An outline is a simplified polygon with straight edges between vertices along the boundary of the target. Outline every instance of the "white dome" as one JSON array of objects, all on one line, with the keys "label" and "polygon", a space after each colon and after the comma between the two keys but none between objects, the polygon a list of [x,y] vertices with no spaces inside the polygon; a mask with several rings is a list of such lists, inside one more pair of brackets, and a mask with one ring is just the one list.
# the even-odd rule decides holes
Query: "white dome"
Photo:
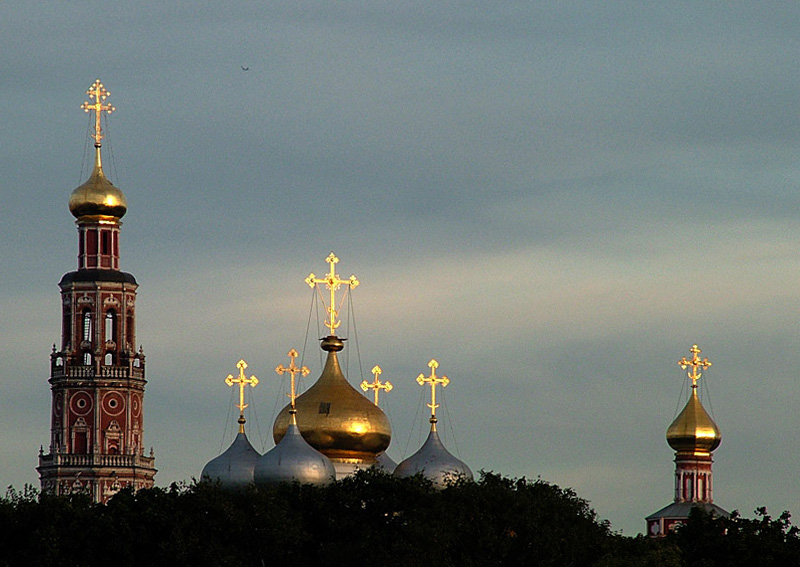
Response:
[{"label": "white dome", "polygon": [[206,464],[201,474],[201,479],[220,482],[223,487],[230,488],[252,484],[254,480],[254,469],[257,461],[261,455],[253,448],[244,432],[239,432],[231,445],[226,451]]},{"label": "white dome", "polygon": [[292,420],[284,436],[276,446],[259,458],[255,466],[254,477],[256,484],[266,484],[284,482],[299,482],[305,484],[325,485],[334,481],[336,477],[336,471],[330,459],[310,446],[303,438],[292,415]]},{"label": "white dome", "polygon": [[444,446],[440,439],[436,430],[436,423],[435,418],[431,420],[432,425],[430,433],[426,441],[418,451],[397,465],[394,474],[399,477],[409,477],[419,473],[432,482],[435,488],[442,489],[459,479],[473,480],[473,473],[466,464],[451,454]]}]

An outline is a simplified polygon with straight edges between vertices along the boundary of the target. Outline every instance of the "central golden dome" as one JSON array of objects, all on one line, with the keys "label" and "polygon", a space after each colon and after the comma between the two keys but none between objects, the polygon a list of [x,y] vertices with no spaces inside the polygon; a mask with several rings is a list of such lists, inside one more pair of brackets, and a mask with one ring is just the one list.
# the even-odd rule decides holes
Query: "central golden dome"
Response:
[{"label": "central golden dome", "polygon": [[[344,347],[343,341],[335,336],[328,336],[322,340],[321,348],[328,352],[326,363],[319,380],[310,388],[296,399],[297,423],[303,438],[313,447],[331,459],[359,463],[369,466],[374,463],[377,455],[388,448],[391,438],[391,427],[384,412],[348,383],[342,372],[337,355]],[[277,445],[286,434],[290,421],[290,404],[278,414],[273,427],[273,438]]]},{"label": "central golden dome", "polygon": [[76,218],[99,215],[120,218],[124,216],[127,210],[127,201],[122,191],[111,183],[105,175],[102,168],[100,157],[100,148],[96,146],[96,156],[94,168],[88,180],[73,191],[70,197],[69,204],[70,211]]},{"label": "central golden dome", "polygon": [[669,427],[666,435],[668,444],[676,451],[683,454],[708,455],[721,444],[721,431],[698,399],[696,387],[693,387],[691,396],[685,407]]}]

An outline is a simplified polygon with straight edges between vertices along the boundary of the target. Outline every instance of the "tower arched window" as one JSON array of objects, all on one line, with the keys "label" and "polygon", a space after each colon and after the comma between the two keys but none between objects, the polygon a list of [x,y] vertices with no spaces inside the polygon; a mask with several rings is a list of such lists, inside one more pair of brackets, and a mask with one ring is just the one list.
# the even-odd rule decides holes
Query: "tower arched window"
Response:
[{"label": "tower arched window", "polygon": [[86,366],[91,366],[92,364],[92,354],[88,352],[85,352],[83,356],[83,364]]},{"label": "tower arched window", "polygon": [[116,314],[114,310],[110,310],[106,312],[105,321],[105,342],[112,341],[116,342]]},{"label": "tower arched window", "polygon": [[105,354],[104,363],[106,366],[110,366],[114,364],[114,357],[113,353],[109,352]]},{"label": "tower arched window", "polygon": [[62,335],[62,350],[65,348],[67,343],[69,342],[72,335],[71,333],[72,317],[72,311],[71,306],[65,306],[63,312]]},{"label": "tower arched window", "polygon": [[134,330],[134,320],[133,315],[129,313],[126,318],[125,340],[128,345],[132,348],[135,343]]},{"label": "tower arched window", "polygon": [[83,314],[82,336],[82,340],[87,342],[91,342],[92,338],[92,315],[90,310],[85,310]]}]

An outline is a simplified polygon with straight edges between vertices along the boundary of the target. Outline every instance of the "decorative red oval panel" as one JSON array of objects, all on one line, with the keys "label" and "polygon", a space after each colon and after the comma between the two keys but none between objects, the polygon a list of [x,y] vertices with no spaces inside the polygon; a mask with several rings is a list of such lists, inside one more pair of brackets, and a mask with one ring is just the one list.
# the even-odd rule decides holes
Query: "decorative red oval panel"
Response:
[{"label": "decorative red oval panel", "polygon": [[104,412],[109,415],[118,415],[124,411],[125,405],[125,399],[121,393],[113,391],[104,394],[102,400],[102,407]]},{"label": "decorative red oval panel", "polygon": [[72,394],[69,405],[71,412],[76,415],[83,416],[89,414],[93,406],[93,401],[91,395],[85,391],[79,391]]}]

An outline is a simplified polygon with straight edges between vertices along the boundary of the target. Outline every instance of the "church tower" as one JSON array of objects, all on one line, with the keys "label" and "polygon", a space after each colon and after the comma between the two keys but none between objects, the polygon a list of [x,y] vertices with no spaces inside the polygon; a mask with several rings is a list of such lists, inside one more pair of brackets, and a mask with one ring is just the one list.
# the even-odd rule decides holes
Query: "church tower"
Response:
[{"label": "church tower", "polygon": [[715,515],[727,517],[729,513],[713,503],[712,453],[721,444],[721,432],[698,398],[697,383],[703,374],[698,370],[705,370],[713,364],[706,358],[698,358],[701,351],[696,344],[690,349],[692,359],[683,358],[677,362],[683,370],[689,369],[686,376],[692,381],[690,397],[684,408],[668,428],[666,436],[668,444],[675,450],[675,487],[674,502],[646,518],[648,533],[651,537],[663,536],[677,525],[687,520],[693,507],[700,507]]},{"label": "church tower", "polygon": [[101,160],[101,113],[112,113],[116,108],[104,103],[109,93],[98,79],[87,92],[92,102],[84,102],[81,108],[94,114],[94,167],[89,179],[70,194],[69,209],[75,218],[79,236],[77,270],[65,274],[60,281],[62,313],[62,335],[60,348],[52,347],[50,380],[52,396],[51,435],[48,454],[40,449],[38,470],[43,491],[58,494],[85,492],[96,502],[105,502],[122,487],[138,489],[152,487],[155,473],[153,451],[145,457],[143,435],[143,400],[145,384],[145,357],[141,348],[136,352],[135,316],[137,282],[131,274],[120,271],[119,235],[127,204],[124,194],[105,177]]}]

